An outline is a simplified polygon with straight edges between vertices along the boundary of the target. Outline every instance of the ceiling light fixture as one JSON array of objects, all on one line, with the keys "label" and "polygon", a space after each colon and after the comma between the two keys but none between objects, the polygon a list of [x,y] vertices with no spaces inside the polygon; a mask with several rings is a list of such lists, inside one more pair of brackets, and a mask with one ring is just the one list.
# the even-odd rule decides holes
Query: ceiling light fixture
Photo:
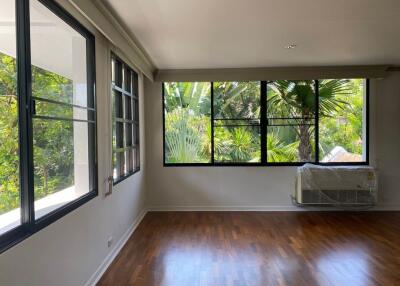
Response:
[{"label": "ceiling light fixture", "polygon": [[293,49],[297,47],[297,45],[295,44],[290,44],[284,47],[287,49]]}]

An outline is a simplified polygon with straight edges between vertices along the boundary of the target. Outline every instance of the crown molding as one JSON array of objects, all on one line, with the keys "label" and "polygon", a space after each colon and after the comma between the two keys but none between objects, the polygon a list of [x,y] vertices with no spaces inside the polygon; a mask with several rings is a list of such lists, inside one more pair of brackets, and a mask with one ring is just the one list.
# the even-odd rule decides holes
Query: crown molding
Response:
[{"label": "crown molding", "polygon": [[116,17],[112,11],[103,1],[99,0],[88,1],[86,0],[68,0],[81,14],[85,16],[96,29],[107,38],[115,50],[128,60],[129,64],[132,64],[133,68],[141,72],[152,81],[153,79],[153,75],[156,70],[156,67],[151,59],[139,42],[123,25],[120,20]]},{"label": "crown molding", "polygon": [[245,81],[252,80],[276,80],[283,79],[300,80],[328,78],[384,78],[388,70],[388,65],[381,65],[379,66],[331,66],[309,67],[279,67],[257,68],[240,68],[218,69],[180,69],[158,70],[154,73],[154,80],[162,82],[175,81],[230,81],[241,80]]}]

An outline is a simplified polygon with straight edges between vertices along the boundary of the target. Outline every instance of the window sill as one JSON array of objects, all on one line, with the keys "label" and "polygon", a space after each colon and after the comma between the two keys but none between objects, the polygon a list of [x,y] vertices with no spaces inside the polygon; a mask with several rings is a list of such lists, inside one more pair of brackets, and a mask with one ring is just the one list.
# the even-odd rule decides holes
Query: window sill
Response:
[{"label": "window sill", "polygon": [[135,174],[139,172],[140,170],[140,168],[137,169],[132,172],[128,174],[123,176],[116,179],[113,179],[113,186],[117,185],[118,184]]},{"label": "window sill", "polygon": [[[4,232],[2,231],[0,238],[0,254],[10,248],[44,228],[54,222],[76,209],[97,196],[98,194],[97,188],[81,196],[77,197],[71,198],[71,192],[74,192],[74,188],[70,187],[39,200],[34,205],[39,204],[40,211],[42,216],[37,218],[34,224],[26,226],[18,224],[20,208],[15,209],[0,216],[1,221],[4,223],[5,218],[2,217],[7,215],[7,218],[11,218],[17,215],[17,220],[12,222],[13,225],[9,224],[6,226],[1,226],[9,228]],[[55,200],[50,203],[50,197]],[[54,203],[58,200],[58,204]]]},{"label": "window sill", "polygon": [[323,166],[358,166],[369,165],[369,162],[338,162],[322,163],[310,162],[302,163],[298,162],[288,163],[280,163],[275,163],[164,163],[162,167],[297,167],[302,166],[307,163]]}]

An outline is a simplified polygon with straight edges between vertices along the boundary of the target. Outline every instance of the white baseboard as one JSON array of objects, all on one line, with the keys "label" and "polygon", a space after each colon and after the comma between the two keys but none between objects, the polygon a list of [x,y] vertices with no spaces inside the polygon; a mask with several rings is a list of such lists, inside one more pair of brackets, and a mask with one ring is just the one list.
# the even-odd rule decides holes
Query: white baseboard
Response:
[{"label": "white baseboard", "polygon": [[[341,211],[341,209],[330,207],[297,207],[295,206],[288,205],[284,206],[152,206],[148,207],[147,211],[284,211],[288,212],[307,211]],[[366,210],[367,211],[400,211],[400,205],[394,205],[380,204],[373,208]]]},{"label": "white baseboard", "polygon": [[304,211],[305,209],[300,208],[293,206],[150,206],[147,211]]},{"label": "white baseboard", "polygon": [[122,248],[126,243],[132,234],[140,223],[148,211],[145,209],[141,211],[141,212],[133,223],[123,235],[120,239],[115,245],[114,247],[106,257],[98,268],[95,272],[86,283],[85,286],[95,286],[96,284],[100,279],[104,273],[108,268],[115,258],[119,253]]}]

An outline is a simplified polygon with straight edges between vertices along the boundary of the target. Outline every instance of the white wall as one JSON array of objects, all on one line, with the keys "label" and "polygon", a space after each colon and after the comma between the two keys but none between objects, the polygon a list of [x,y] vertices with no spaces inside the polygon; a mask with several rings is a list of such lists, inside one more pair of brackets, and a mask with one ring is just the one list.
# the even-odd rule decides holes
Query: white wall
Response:
[{"label": "white wall", "polygon": [[[148,199],[147,203],[150,209],[219,209],[284,210],[296,209],[291,205],[289,195],[293,192],[295,180],[296,167],[163,167],[162,146],[162,106],[161,83],[145,81],[146,101],[145,105],[147,150],[147,183]],[[397,117],[400,113],[400,73],[390,73],[387,78],[380,80],[371,80],[371,149],[370,156],[371,164],[379,168],[380,182],[379,208],[385,209],[392,208],[400,209],[400,192],[398,188],[400,184],[400,125]]]},{"label": "white wall", "polygon": [[[118,242],[143,213],[145,198],[145,184],[144,167],[145,157],[143,93],[143,76],[140,75],[140,88],[141,156],[142,160],[141,171],[122,182],[116,186],[111,196],[104,197],[105,188],[111,160],[109,151],[111,139],[110,123],[108,119],[110,106],[108,79],[110,70],[108,66],[109,50],[108,43],[102,36],[91,29],[96,35],[96,64],[98,112],[98,156],[99,178],[99,196],[15,246],[0,255],[0,285],[12,285],[19,286],[24,285],[35,286],[53,285],[62,286],[73,286],[84,285],[98,269],[101,264],[117,245]],[[83,23],[89,27],[91,26],[64,1],[63,3]],[[114,243],[109,249],[106,242],[111,235],[114,239]]]},{"label": "white wall", "polygon": [[376,103],[374,109],[375,124],[373,132],[373,145],[375,158],[379,173],[379,186],[381,190],[379,197],[382,206],[395,209],[400,210],[400,122],[399,118],[400,114],[400,72],[392,73],[383,80],[377,81],[375,86],[372,87],[375,94],[374,102]]}]

